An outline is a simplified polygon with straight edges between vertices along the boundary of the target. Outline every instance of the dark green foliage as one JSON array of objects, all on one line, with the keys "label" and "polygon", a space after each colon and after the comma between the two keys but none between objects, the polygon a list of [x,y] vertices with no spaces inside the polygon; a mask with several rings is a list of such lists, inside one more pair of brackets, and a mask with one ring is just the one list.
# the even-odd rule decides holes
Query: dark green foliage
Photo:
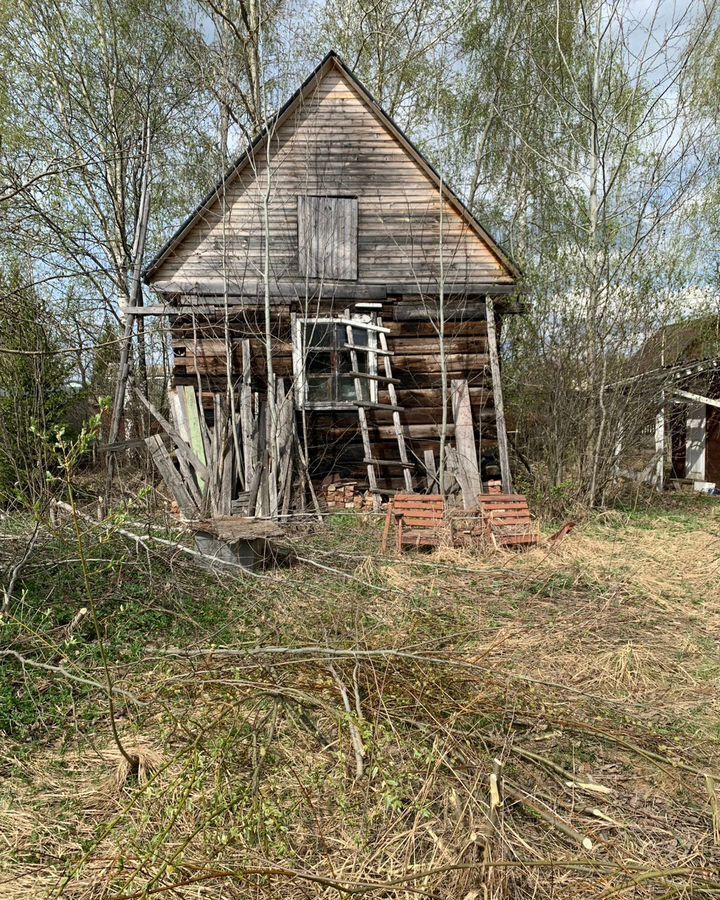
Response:
[{"label": "dark green foliage", "polygon": [[60,353],[54,323],[47,308],[33,288],[25,286],[31,281],[15,265],[6,276],[0,275],[0,442],[0,505],[16,502],[26,503],[36,501],[43,491],[47,465],[44,435],[64,424],[71,408],[77,400],[68,381],[70,370],[66,356]]}]

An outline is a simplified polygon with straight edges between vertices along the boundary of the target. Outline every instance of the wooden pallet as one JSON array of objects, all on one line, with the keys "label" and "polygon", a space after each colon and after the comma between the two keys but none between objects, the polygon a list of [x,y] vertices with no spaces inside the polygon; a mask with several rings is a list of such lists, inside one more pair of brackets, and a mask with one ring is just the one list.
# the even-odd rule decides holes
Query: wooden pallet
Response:
[{"label": "wooden pallet", "polygon": [[540,534],[537,525],[533,519],[525,496],[516,494],[484,494],[477,497],[482,529],[497,547],[535,546],[540,540]]},{"label": "wooden pallet", "polygon": [[448,536],[449,526],[445,513],[445,503],[442,495],[396,494],[388,505],[384,531],[382,549],[386,550],[392,525],[396,527],[396,548],[400,553],[404,547],[436,547]]}]

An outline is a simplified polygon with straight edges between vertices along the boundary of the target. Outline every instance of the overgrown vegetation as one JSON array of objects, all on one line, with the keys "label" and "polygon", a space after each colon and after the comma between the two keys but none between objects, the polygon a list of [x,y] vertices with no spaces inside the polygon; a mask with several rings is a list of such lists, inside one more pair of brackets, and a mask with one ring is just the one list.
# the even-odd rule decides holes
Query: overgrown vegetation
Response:
[{"label": "overgrown vegetation", "polygon": [[2,344],[0,355],[0,507],[9,503],[27,506],[42,496],[48,463],[45,434],[67,423],[80,398],[68,383],[71,366],[53,332],[53,318],[32,285],[32,276],[14,266],[5,277],[0,276],[0,292],[4,296],[0,306],[0,340]]},{"label": "overgrown vegetation", "polygon": [[[346,515],[296,537],[298,555],[314,561],[260,576],[216,576],[90,525],[82,530],[105,650],[110,660],[118,731],[136,766],[122,768],[112,739],[97,635],[82,608],[83,577],[69,523],[42,533],[42,552],[28,566],[2,631],[4,682],[1,704],[3,877],[0,897],[150,897],[170,892],[179,897],[338,896],[357,891],[388,897],[598,896],[613,891],[646,897],[718,894],[720,736],[714,702],[719,681],[717,603],[706,564],[715,544],[720,513],[713,498],[682,497],[595,514],[560,547],[480,556],[448,548],[432,553],[378,558],[379,522]],[[29,523],[7,519],[0,544],[4,560],[21,544]],[[491,808],[493,771],[503,806]]]}]

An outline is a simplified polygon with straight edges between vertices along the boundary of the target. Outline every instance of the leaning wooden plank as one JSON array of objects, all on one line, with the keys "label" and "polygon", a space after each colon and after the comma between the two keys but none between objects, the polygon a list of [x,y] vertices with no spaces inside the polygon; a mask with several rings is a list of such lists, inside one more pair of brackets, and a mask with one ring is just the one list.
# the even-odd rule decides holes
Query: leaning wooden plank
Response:
[{"label": "leaning wooden plank", "polygon": [[284,379],[278,377],[276,390],[277,412],[278,424],[277,428],[278,470],[277,474],[278,480],[278,502],[282,501],[287,484],[288,472],[292,455],[293,421],[294,410],[293,405],[293,391],[285,392]]},{"label": "leaning wooden plank", "polygon": [[173,441],[179,456],[183,458],[185,462],[194,468],[198,476],[205,478],[207,477],[207,470],[205,464],[200,461],[190,445],[183,439],[179,433],[170,423],[144,395],[137,389],[134,390],[138,398],[160,425],[166,433]]},{"label": "leaning wooden plank", "polygon": [[424,463],[427,475],[427,488],[429,492],[435,492],[438,488],[438,478],[433,449],[426,449],[423,453]]},{"label": "leaning wooden plank", "polygon": [[206,468],[192,451],[189,438],[189,430],[184,399],[178,392],[176,388],[171,388],[168,392],[168,398],[173,424],[188,451],[193,455],[189,465],[185,458],[179,453],[177,454],[181,470],[196,503],[198,508],[202,508],[202,488],[203,480],[206,476]]},{"label": "leaning wooden plank", "polygon": [[285,479],[282,496],[283,496],[281,512],[282,517],[286,517],[289,513],[291,500],[293,480],[293,471],[294,467],[292,454],[290,454],[288,460],[287,471],[286,469]]},{"label": "leaning wooden plank", "polygon": [[[201,463],[207,464],[207,457],[205,445],[201,427],[196,394],[194,387],[188,385],[178,387],[178,392],[181,392],[183,396],[183,403],[187,418],[188,427],[190,436],[190,444],[193,451]],[[205,488],[205,480],[199,480],[199,486],[202,493]]]},{"label": "leaning wooden plank", "polygon": [[[470,493],[471,487],[464,470],[460,465],[457,453],[454,447],[446,444],[445,451],[446,469],[445,474],[445,478],[454,478],[460,487],[463,497]],[[444,487],[446,493],[450,486],[446,481]]]},{"label": "leaning wooden plank", "polygon": [[187,518],[196,518],[198,514],[198,509],[194,502],[164,445],[160,435],[153,435],[145,439],[146,444],[154,462],[166,485],[174,497],[183,515]]},{"label": "leaning wooden plank", "polygon": [[503,494],[512,494],[512,480],[510,467],[501,378],[497,337],[494,310],[494,302],[492,296],[487,296],[486,301],[487,324],[488,330],[488,344],[495,409],[496,425]]},{"label": "leaning wooden plank", "polygon": [[229,492],[225,497],[224,488],[225,458],[227,446],[227,431],[228,417],[226,408],[220,393],[214,393],[213,398],[213,427],[210,433],[210,459],[209,463],[210,479],[211,508],[215,516],[229,515],[231,498]]},{"label": "leaning wooden plank", "polygon": [[[208,464],[208,478],[206,492],[207,503],[206,507],[210,515],[214,516],[218,515],[217,507],[219,490],[218,485],[218,459],[217,436],[219,429],[214,425],[212,429],[209,429],[209,442],[207,462]],[[213,405],[217,396],[213,395]]]},{"label": "leaning wooden plank", "polygon": [[254,515],[261,516],[270,516],[270,502],[269,485],[270,469],[268,443],[268,438],[270,427],[268,405],[266,401],[261,401],[259,409],[257,435],[257,465],[261,473],[257,494]]},{"label": "leaning wooden plank", "polygon": [[172,387],[167,393],[173,423],[181,438],[190,446],[190,440],[189,427],[187,419],[186,407],[184,401],[184,394],[180,394],[177,388]]},{"label": "leaning wooden plank", "polygon": [[482,488],[478,466],[474,427],[467,379],[452,379],[451,384],[451,394],[453,415],[455,424],[455,443],[458,466],[462,473],[460,481],[464,508],[469,509],[475,505],[477,496],[481,493]]},{"label": "leaning wooden plank", "polygon": [[215,482],[216,488],[216,516],[230,516],[232,498],[231,494],[232,486],[231,476],[232,470],[232,445],[229,439],[229,417],[227,407],[222,396],[218,392],[214,397],[214,421],[213,436],[215,444],[216,462]]},{"label": "leaning wooden plank", "polygon": [[240,390],[240,420],[242,437],[243,457],[245,484],[248,485],[252,482],[256,465],[254,441],[253,437],[254,423],[251,378],[251,348],[249,339],[242,339],[242,380]]},{"label": "leaning wooden plank", "polygon": [[219,507],[219,514],[225,516],[231,515],[232,511],[233,487],[233,475],[234,471],[233,462],[233,447],[231,442],[226,448],[222,465],[222,475],[220,496],[221,500]]}]

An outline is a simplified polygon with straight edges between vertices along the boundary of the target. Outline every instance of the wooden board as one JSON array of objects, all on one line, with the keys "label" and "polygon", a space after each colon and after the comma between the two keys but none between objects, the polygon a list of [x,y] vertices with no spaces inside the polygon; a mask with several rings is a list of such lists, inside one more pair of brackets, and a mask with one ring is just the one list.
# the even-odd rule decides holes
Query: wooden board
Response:
[{"label": "wooden board", "polygon": [[[207,459],[206,446],[199,414],[196,393],[193,387],[187,386],[178,387],[178,396],[181,397],[182,409],[187,425],[190,446],[202,464],[207,465]],[[198,478],[198,485],[202,493],[205,486],[205,482]]]},{"label": "wooden board", "polygon": [[358,202],[356,197],[316,196],[301,194],[297,196],[299,274],[310,278],[326,279],[355,280],[357,276],[358,232]]},{"label": "wooden board", "polygon": [[153,435],[144,439],[153,460],[165,484],[175,500],[183,515],[187,518],[193,518],[197,516],[198,510],[189,492],[173,462],[159,435]]}]

